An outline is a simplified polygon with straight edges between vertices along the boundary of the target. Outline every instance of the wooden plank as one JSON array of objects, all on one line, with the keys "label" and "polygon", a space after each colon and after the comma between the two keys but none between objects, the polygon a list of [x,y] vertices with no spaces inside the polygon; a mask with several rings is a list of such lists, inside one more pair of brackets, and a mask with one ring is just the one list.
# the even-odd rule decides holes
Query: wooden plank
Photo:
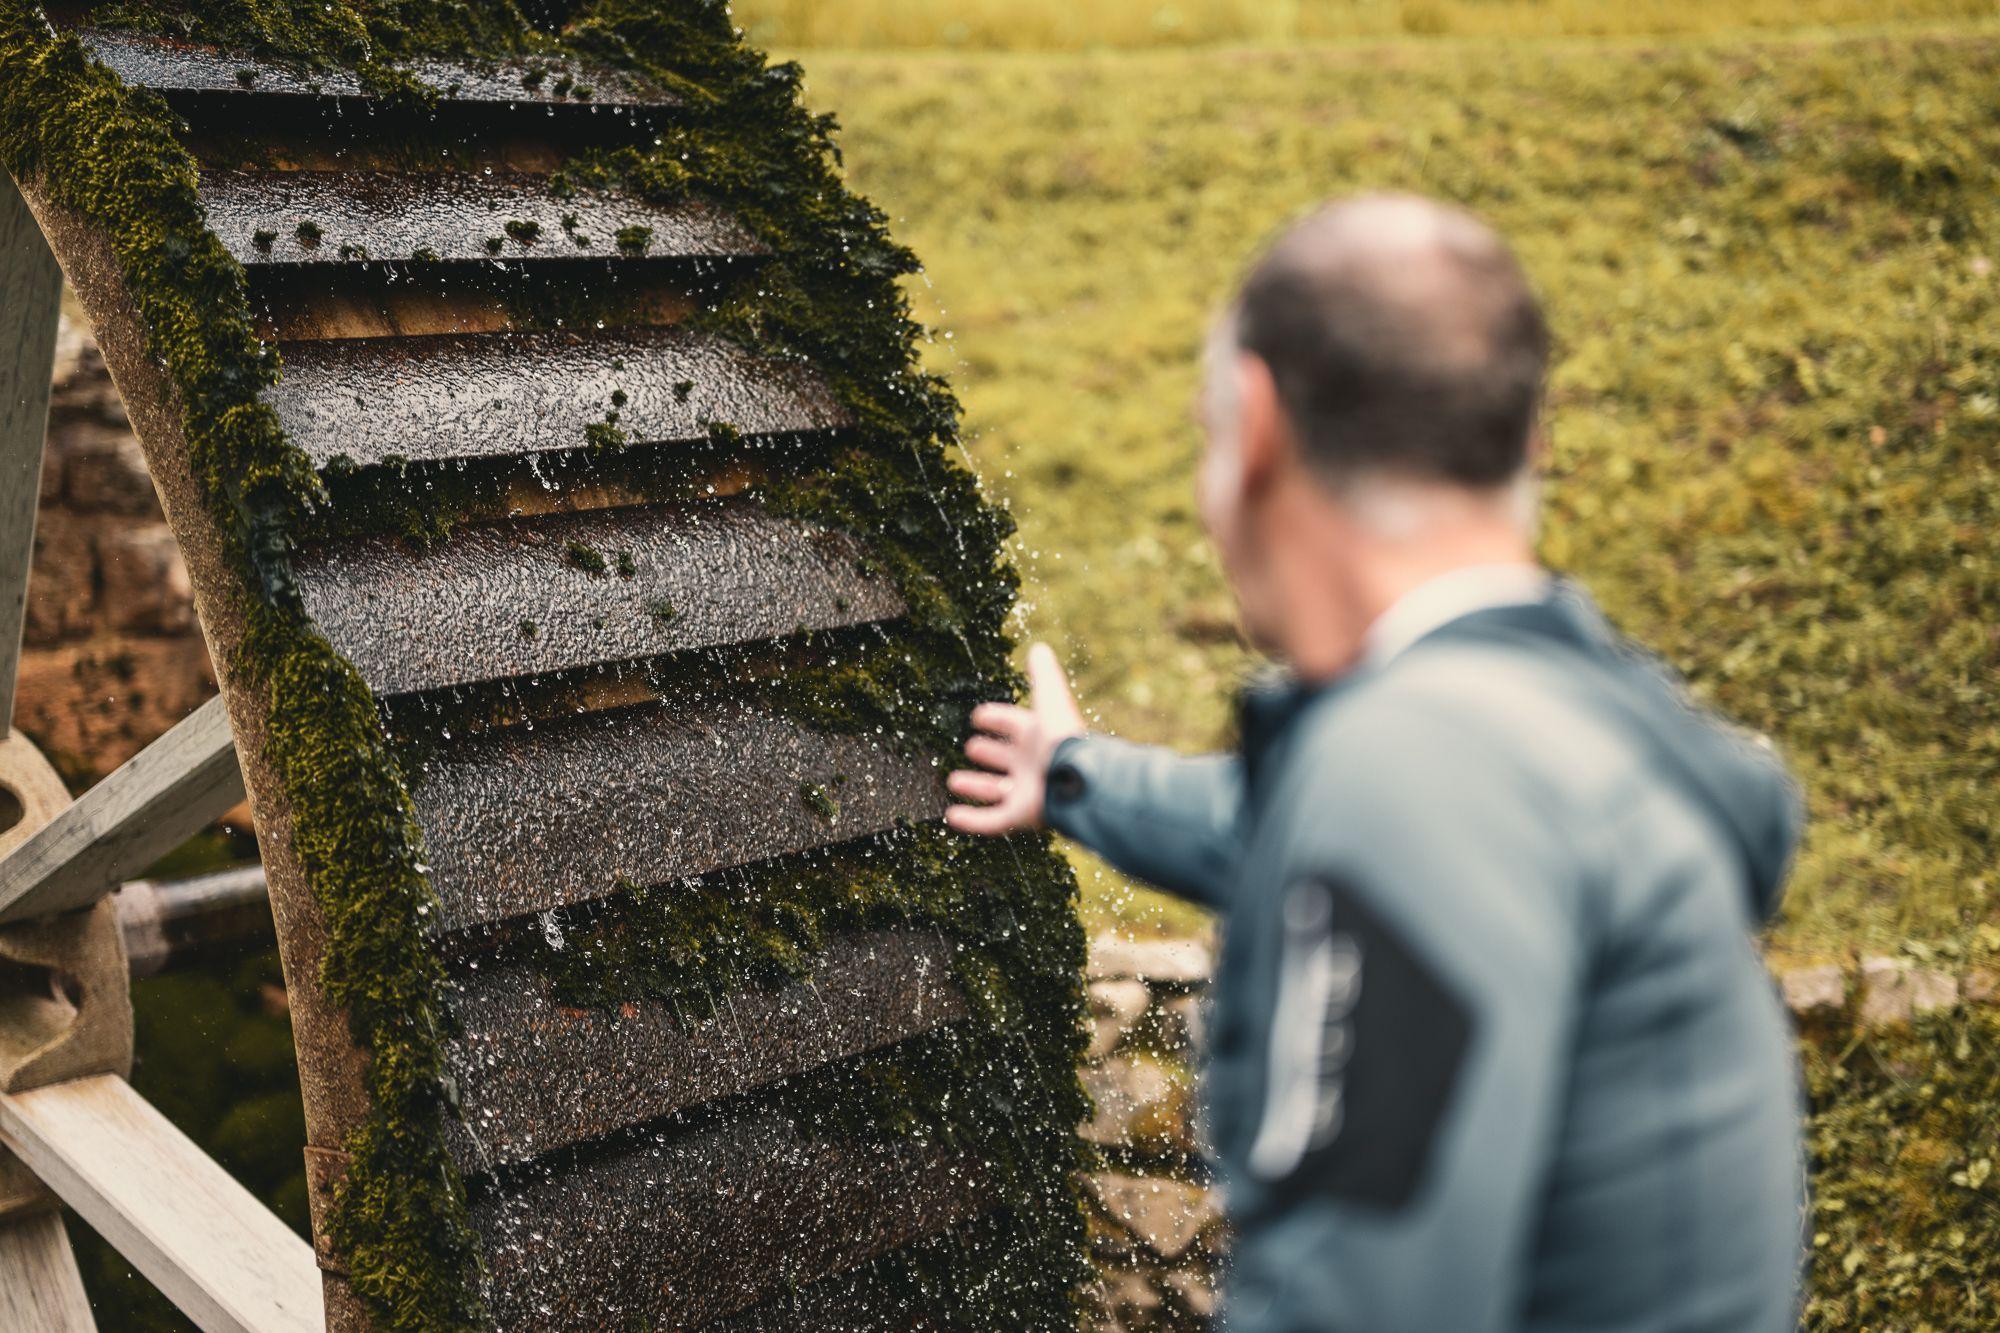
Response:
[{"label": "wooden plank", "polygon": [[89,791],[0,862],[0,924],[36,918],[89,905],[203,829],[244,798],[245,791],[225,710],[220,699],[213,699]]},{"label": "wooden plank", "polygon": [[576,1330],[691,1330],[966,1222],[995,1204],[993,1187],[977,1164],[913,1139],[853,1140],[771,1111],[682,1131],[666,1128],[560,1165],[539,1163],[476,1192],[471,1215],[484,1244],[494,1324],[510,1333],[572,1333]]},{"label": "wooden plank", "polygon": [[426,755],[411,789],[439,901],[436,928],[456,930],[662,884],[937,818],[943,813],[942,784],[934,759],[901,755],[868,735],[818,733],[773,712],[735,703],[692,708],[644,707],[598,713],[448,741]]},{"label": "wooden plank", "polygon": [[834,430],[847,420],[821,376],[796,363],[756,357],[715,336],[680,329],[625,329],[608,331],[454,335],[281,344],[285,377],[266,394],[290,438],[320,467],[343,461],[358,467],[586,450],[591,429],[612,417],[630,443],[647,445],[703,440],[714,425],[727,425],[746,437]]},{"label": "wooden plank", "polygon": [[60,1213],[53,1210],[0,1226],[0,1329],[32,1333],[95,1333],[96,1326]]},{"label": "wooden plank", "polygon": [[4,169],[0,169],[0,400],[0,737],[10,729],[35,525],[54,353],[60,314],[62,274],[20,192]]},{"label": "wooden plank", "polygon": [[201,195],[210,227],[238,261],[252,268],[410,263],[420,254],[429,262],[480,263],[562,260],[716,259],[760,254],[764,250],[740,224],[713,207],[692,202],[667,207],[587,189],[559,195],[549,176],[522,173],[483,174],[322,171],[210,171],[201,178]]},{"label": "wooden plank", "polygon": [[[374,99],[358,75],[347,69],[304,69],[241,52],[162,37],[100,29],[83,29],[77,33],[87,52],[129,83],[173,95],[194,95],[221,101],[239,116],[250,99],[366,101]],[[677,105],[679,100],[646,80],[603,64],[567,59],[514,60],[479,64],[428,58],[398,66],[437,92],[442,106],[517,107],[589,115],[602,106],[621,114],[630,109],[658,109]]]},{"label": "wooden plank", "polygon": [[416,550],[392,535],[345,541],[302,553],[294,566],[306,608],[327,638],[379,695],[393,695],[561,671],[881,621],[904,614],[902,600],[884,576],[864,571],[861,547],[845,535],[770,516],[747,502],[630,508],[467,526],[436,546]]},{"label": "wooden plank", "polygon": [[662,998],[638,997],[608,1008],[565,1004],[531,964],[473,957],[456,967],[450,984],[457,1031],[447,1045],[447,1063],[459,1090],[459,1116],[446,1122],[453,1150],[468,1173],[509,1166],[701,1103],[750,1091],[834,1061],[887,1046],[966,1017],[965,1003],[951,979],[950,948],[940,937],[911,932],[879,931],[838,937],[813,961],[809,978],[779,986],[738,989],[716,1014],[691,1023]]},{"label": "wooden plank", "polygon": [[311,1248],[120,1079],[108,1074],[0,1097],[0,1139],[206,1333],[319,1333],[324,1327],[320,1276]]}]

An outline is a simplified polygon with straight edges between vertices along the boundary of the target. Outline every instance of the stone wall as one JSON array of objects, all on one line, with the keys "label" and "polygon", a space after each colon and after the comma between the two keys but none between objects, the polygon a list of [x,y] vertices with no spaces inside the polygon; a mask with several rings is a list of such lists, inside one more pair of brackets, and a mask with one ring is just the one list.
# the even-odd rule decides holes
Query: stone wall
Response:
[{"label": "stone wall", "polygon": [[1092,1248],[1102,1274],[1096,1297],[1098,1327],[1103,1333],[1206,1329],[1214,1310],[1216,1282],[1225,1247],[1220,1202],[1201,1159],[1194,1095],[1194,1063],[1202,1032],[1203,994],[1213,967],[1207,940],[1130,940],[1108,932],[1092,940],[1088,991],[1092,1031],[1084,1080],[1098,1107],[1084,1134],[1103,1151],[1105,1169],[1092,1176],[1087,1190]]},{"label": "stone wall", "polygon": [[59,341],[14,720],[76,788],[102,777],[215,693],[214,674],[193,613],[188,575],[163,517],[136,438],[92,338],[66,312]]},{"label": "stone wall", "polygon": [[[1089,978],[1092,1037],[1084,1079],[1099,1107],[1085,1134],[1102,1149],[1106,1167],[1092,1178],[1087,1191],[1093,1251],[1102,1273],[1095,1297],[1097,1333],[1191,1333],[1211,1327],[1226,1242],[1219,1191],[1210,1186],[1200,1158],[1193,1071],[1201,1038],[1203,997],[1212,969],[1210,941],[1137,941],[1106,932],[1092,940]],[[1990,971],[1945,969],[1909,958],[1875,956],[1853,965],[1829,964],[1786,968],[1777,975],[1781,992],[1800,1025],[1839,1025],[1842,1031],[1892,1028],[1961,1005],[1991,1005],[2000,995],[2000,978]]]}]

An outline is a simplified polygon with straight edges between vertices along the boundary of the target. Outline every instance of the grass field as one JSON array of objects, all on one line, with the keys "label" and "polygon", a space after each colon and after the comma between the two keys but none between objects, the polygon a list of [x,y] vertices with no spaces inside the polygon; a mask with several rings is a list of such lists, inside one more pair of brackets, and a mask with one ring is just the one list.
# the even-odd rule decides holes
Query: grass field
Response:
[{"label": "grass field", "polygon": [[1061,0],[736,0],[732,12],[756,41],[769,46],[862,49],[950,47],[985,50],[1061,50],[1452,37],[1475,38],[1652,36],[1778,29],[1792,30],[1974,18],[1993,14],[1989,0],[1101,0],[1087,4]]},{"label": "grass field", "polygon": [[[1946,35],[1764,38],[1692,43],[1399,43],[1293,50],[996,55],[812,53],[812,97],[841,113],[851,171],[930,264],[918,301],[943,332],[935,352],[967,400],[972,453],[991,485],[1017,508],[1030,584],[1025,623],[1063,648],[1106,726],[1135,737],[1200,747],[1223,739],[1229,691],[1244,667],[1226,596],[1191,506],[1193,355],[1207,317],[1261,237],[1325,195],[1361,188],[1411,188],[1466,202],[1512,235],[1549,303],[1560,339],[1547,558],[1583,579],[1621,623],[1689,670],[1702,694],[1780,740],[1806,780],[1816,821],[1778,944],[1804,954],[1893,946],[1945,951],[1996,947],[1993,795],[2000,772],[2000,500],[2000,253],[2000,42],[1969,24]],[[1089,882],[1098,913],[1144,919],[1153,909],[1101,874]],[[1493,23],[1583,12],[1582,5],[1464,5]],[[1862,6],[1804,4],[1787,13],[1856,14]],[[1765,9],[1753,0],[1725,8],[1748,21]],[[1903,16],[1971,7],[1902,5]]]}]

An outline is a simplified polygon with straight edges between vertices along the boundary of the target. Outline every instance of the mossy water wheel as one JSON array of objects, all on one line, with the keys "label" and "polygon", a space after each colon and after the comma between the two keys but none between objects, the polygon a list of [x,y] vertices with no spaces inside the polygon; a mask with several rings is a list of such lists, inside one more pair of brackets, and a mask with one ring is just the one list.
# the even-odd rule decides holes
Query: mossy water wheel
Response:
[{"label": "mossy water wheel", "polygon": [[1009,689],[1007,527],[956,460],[956,404],[915,362],[916,334],[897,283],[914,265],[834,172],[829,124],[800,108],[797,73],[743,48],[720,3],[229,5],[34,6],[0,0],[0,149],[96,327],[191,572],[258,826],[293,1004],[307,1114],[316,1236],[332,1329],[1049,1328],[1071,1324],[1083,1261],[1076,1199],[1080,940],[1068,874],[1043,839],[967,847],[941,831],[941,770],[972,700]]}]

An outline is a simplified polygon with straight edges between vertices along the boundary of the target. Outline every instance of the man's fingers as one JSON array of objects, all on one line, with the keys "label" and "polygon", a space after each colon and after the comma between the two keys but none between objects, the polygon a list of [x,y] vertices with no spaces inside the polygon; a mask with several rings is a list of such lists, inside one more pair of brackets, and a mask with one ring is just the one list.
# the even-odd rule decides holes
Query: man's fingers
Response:
[{"label": "man's fingers", "polygon": [[947,787],[951,793],[966,800],[989,804],[995,804],[1005,799],[1011,789],[1010,780],[996,773],[973,770],[959,770],[948,774]]},{"label": "man's fingers", "polygon": [[966,740],[965,753],[969,760],[988,769],[1003,771],[1013,766],[1017,753],[1016,748],[1011,744],[986,735],[975,735]]},{"label": "man's fingers", "polygon": [[1012,832],[1023,826],[1016,812],[1007,806],[981,806],[953,805],[946,810],[947,824],[958,832],[983,836],[994,836]]},{"label": "man's fingers", "polygon": [[1028,673],[1036,712],[1050,724],[1052,731],[1064,735],[1082,732],[1085,726],[1065,673],[1054,651],[1045,643],[1038,642],[1031,647],[1028,660]]},{"label": "man's fingers", "polygon": [[1015,737],[1034,720],[1030,711],[1012,703],[990,702],[980,704],[973,709],[970,720],[975,728],[1008,739]]}]

